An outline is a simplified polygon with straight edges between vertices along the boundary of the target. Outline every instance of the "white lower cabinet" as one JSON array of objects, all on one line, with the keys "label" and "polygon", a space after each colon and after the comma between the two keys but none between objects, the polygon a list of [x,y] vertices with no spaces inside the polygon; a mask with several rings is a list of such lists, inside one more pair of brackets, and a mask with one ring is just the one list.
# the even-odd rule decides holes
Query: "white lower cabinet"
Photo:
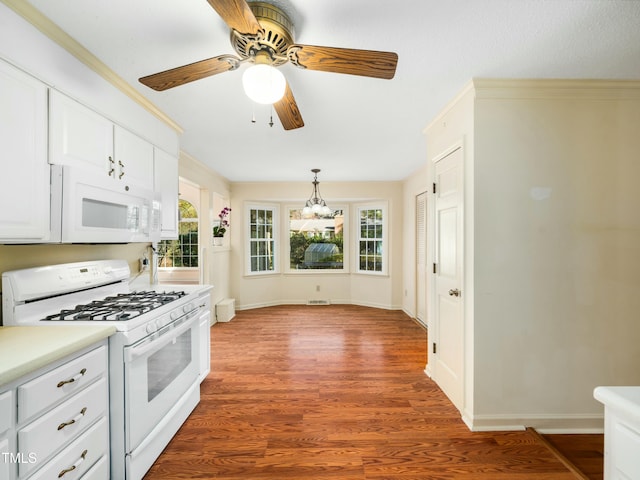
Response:
[{"label": "white lower cabinet", "polygon": [[0,431],[0,452],[6,452],[0,459],[0,480],[38,480],[42,479],[85,480],[109,479],[109,419],[108,396],[108,348],[105,340],[93,346],[82,350],[0,388]]},{"label": "white lower cabinet", "polygon": [[108,458],[109,443],[104,441],[108,434],[109,426],[107,420],[103,417],[88,430],[65,448],[43,467],[36,472],[29,480],[41,480],[53,478],[59,478],[65,480],[74,480],[82,478],[102,479],[108,480],[108,471],[106,477],[85,477],[84,474],[99,460]]},{"label": "white lower cabinet", "polygon": [[594,389],[594,397],[605,405],[604,459],[604,480],[633,480],[640,479],[640,463],[638,456],[640,449],[640,387],[634,386],[615,386],[611,387],[601,386]]}]

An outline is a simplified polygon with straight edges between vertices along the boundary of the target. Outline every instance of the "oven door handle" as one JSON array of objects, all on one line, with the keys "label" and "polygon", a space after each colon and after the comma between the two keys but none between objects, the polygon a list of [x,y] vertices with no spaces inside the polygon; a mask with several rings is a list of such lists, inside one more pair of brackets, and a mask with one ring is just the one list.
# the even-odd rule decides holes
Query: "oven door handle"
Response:
[{"label": "oven door handle", "polygon": [[[147,355],[151,352],[161,349],[176,338],[191,328],[197,319],[200,309],[196,308],[183,317],[185,319],[179,325],[171,324],[164,327],[154,334],[151,335],[139,343],[125,348],[124,356],[125,358],[125,363],[131,362],[137,358]],[[155,337],[158,332],[160,337]]]}]

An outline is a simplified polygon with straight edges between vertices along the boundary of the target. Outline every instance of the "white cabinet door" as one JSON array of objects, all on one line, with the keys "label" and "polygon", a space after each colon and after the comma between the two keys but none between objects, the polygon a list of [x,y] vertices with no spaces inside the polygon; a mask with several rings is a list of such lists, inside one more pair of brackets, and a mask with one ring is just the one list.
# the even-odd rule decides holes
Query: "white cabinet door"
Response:
[{"label": "white cabinet door", "polygon": [[179,196],[178,159],[161,150],[156,148],[154,159],[154,191],[161,196],[161,239],[178,239],[178,200]]},{"label": "white cabinet door", "polygon": [[200,339],[200,362],[199,381],[202,382],[210,372],[210,365],[211,361],[210,352],[210,332],[211,324],[210,326],[211,317],[210,306],[202,314],[199,319]]},{"label": "white cabinet door", "polygon": [[49,101],[50,163],[54,164],[69,165],[92,169],[99,175],[116,178],[116,172],[113,154],[113,123],[90,109],[58,92],[51,90]]},{"label": "white cabinet door", "polygon": [[2,148],[0,155],[0,203],[4,206],[0,211],[0,242],[7,243],[18,241],[22,243],[49,241],[49,211],[49,166],[47,162],[47,86],[34,78],[7,63],[0,61],[0,144]]},{"label": "white cabinet door", "polygon": [[153,145],[134,134],[116,125],[114,128],[114,143],[116,170],[115,178],[119,181],[125,182],[129,185],[136,185],[147,189],[152,190],[154,185],[154,149]]}]

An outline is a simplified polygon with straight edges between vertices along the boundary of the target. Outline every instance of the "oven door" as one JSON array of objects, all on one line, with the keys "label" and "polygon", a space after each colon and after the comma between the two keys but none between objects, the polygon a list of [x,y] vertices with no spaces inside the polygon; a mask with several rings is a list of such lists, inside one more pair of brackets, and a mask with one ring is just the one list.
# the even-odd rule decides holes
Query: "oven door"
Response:
[{"label": "oven door", "polygon": [[195,309],[157,332],[124,349],[125,369],[125,398],[126,452],[132,452],[160,422],[169,411],[198,380],[199,364],[198,320],[200,309]]}]

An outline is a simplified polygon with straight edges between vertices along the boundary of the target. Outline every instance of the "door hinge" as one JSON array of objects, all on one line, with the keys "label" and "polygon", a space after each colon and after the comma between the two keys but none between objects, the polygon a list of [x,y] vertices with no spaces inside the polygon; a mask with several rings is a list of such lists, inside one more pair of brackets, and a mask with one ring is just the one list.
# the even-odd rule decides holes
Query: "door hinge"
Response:
[{"label": "door hinge", "polygon": [[436,274],[437,272],[437,264],[435,263],[433,263],[433,267],[432,270],[433,274]]},{"label": "door hinge", "polygon": [[432,353],[435,354],[437,353],[437,344],[434,342],[432,345]]},{"label": "door hinge", "polygon": [[436,193],[437,189],[436,183],[433,183],[432,185],[432,189],[434,194]]}]

